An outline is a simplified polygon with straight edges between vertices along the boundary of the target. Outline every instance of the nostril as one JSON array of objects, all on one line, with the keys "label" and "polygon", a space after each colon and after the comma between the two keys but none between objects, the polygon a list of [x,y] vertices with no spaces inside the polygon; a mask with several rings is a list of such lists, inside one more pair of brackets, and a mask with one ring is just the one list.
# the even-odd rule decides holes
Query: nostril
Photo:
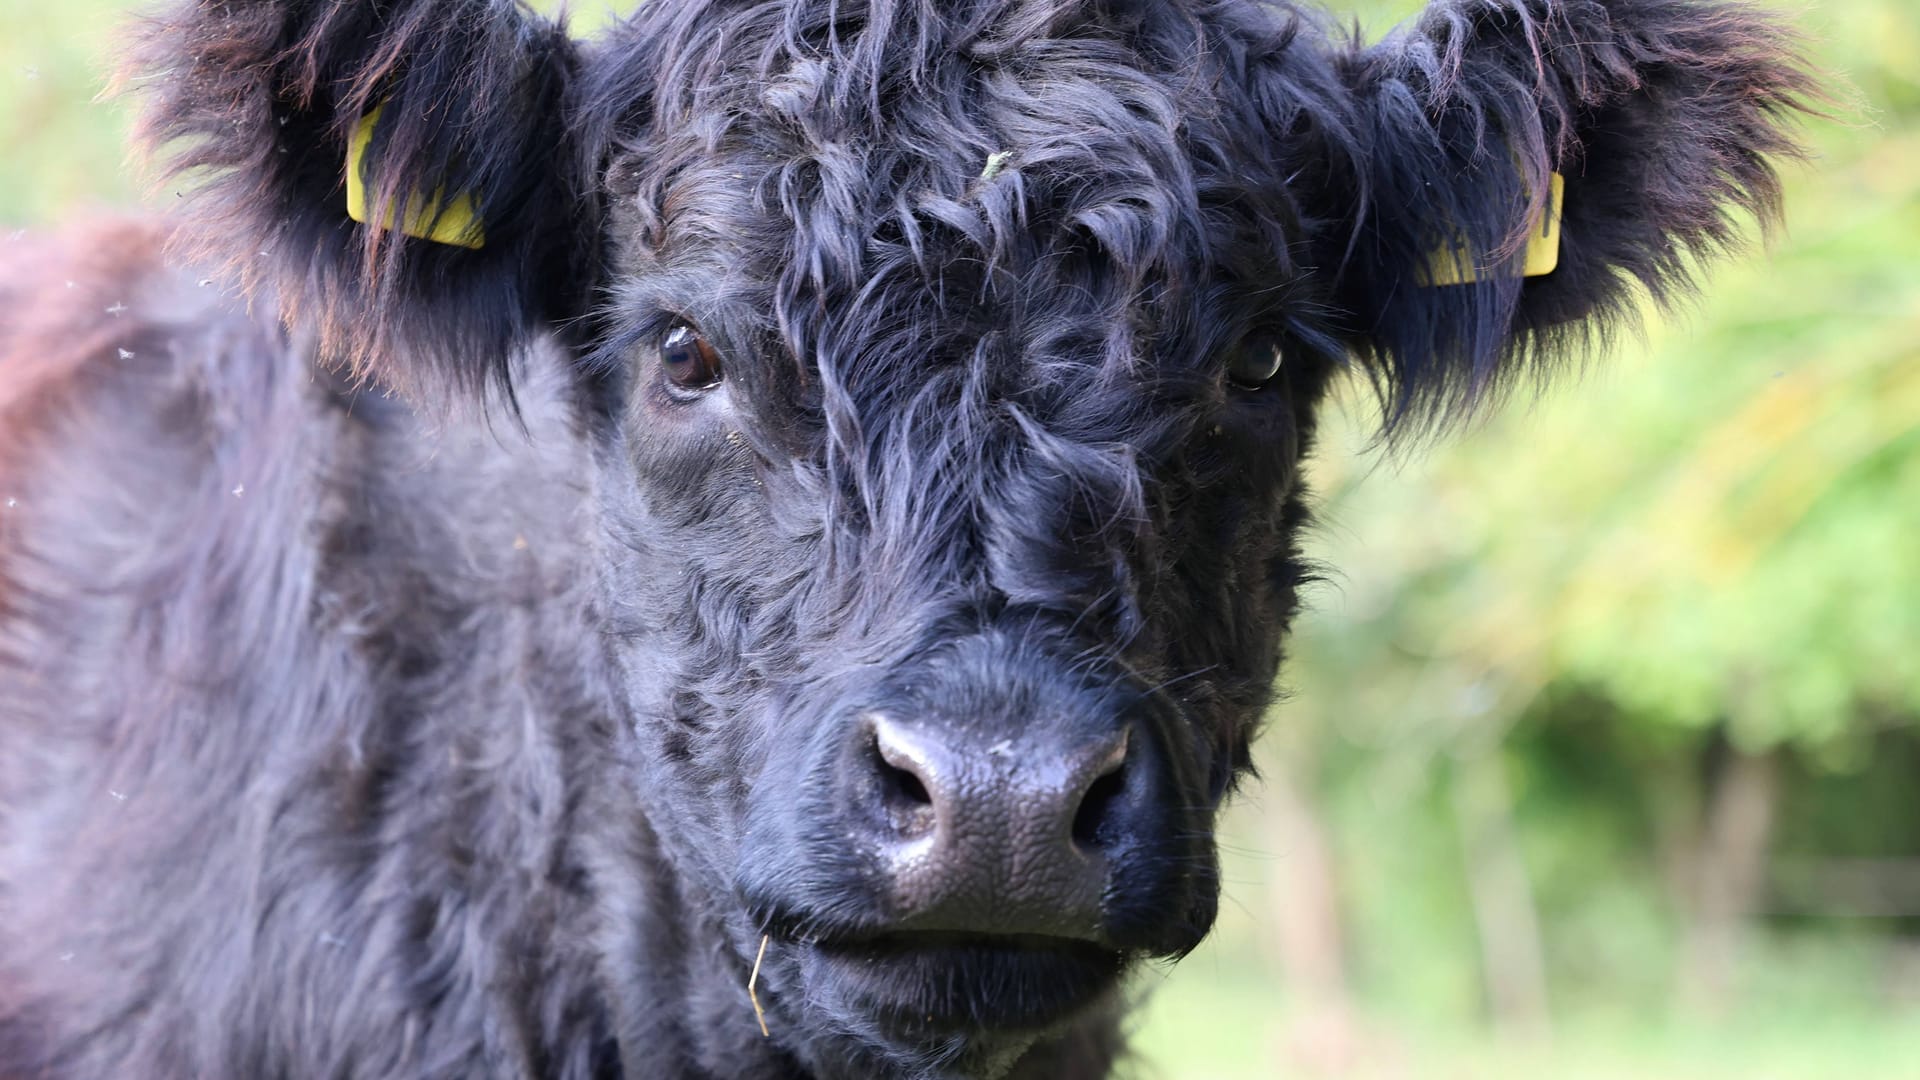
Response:
[{"label": "nostril", "polygon": [[1116,815],[1112,812],[1126,790],[1126,768],[1129,740],[1124,730],[1120,739],[1098,766],[1098,772],[1087,788],[1075,813],[1071,833],[1074,844],[1085,851],[1104,847],[1108,839],[1109,826]]},{"label": "nostril", "polygon": [[931,807],[933,800],[921,779],[908,769],[897,767],[886,761],[883,756],[878,768],[884,782],[885,793],[890,799],[905,803]]},{"label": "nostril", "polygon": [[1106,826],[1111,816],[1110,809],[1124,791],[1125,783],[1123,772],[1117,770],[1097,778],[1087,791],[1077,812],[1072,827],[1072,835],[1075,845],[1083,849],[1090,850],[1105,846]]},{"label": "nostril", "polygon": [[880,800],[894,828],[903,835],[912,838],[928,833],[936,825],[935,800],[928,781],[928,767],[924,753],[910,739],[883,716],[876,716],[872,719],[874,767],[879,783]]}]

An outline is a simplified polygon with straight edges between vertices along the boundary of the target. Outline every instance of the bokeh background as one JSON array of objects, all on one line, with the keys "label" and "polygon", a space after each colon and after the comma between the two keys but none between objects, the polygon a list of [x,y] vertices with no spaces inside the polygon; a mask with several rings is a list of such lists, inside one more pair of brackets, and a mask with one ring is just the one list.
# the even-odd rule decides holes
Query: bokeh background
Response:
[{"label": "bokeh background", "polygon": [[[1790,227],[1769,252],[1718,269],[1703,299],[1619,346],[1579,378],[1438,445],[1384,448],[1374,442],[1367,398],[1351,387],[1315,467],[1325,504],[1313,551],[1335,571],[1313,594],[1259,758],[1264,774],[1225,826],[1227,899],[1218,932],[1196,955],[1143,981],[1136,1074],[1159,1078],[1406,1077],[1920,1078],[1920,0],[1832,0],[1792,9],[1814,57],[1853,88],[1841,120],[1807,126],[1817,159],[1790,172]],[[98,100],[127,0],[0,0],[0,229],[33,225],[138,197],[122,143],[125,103]],[[1418,6],[1410,0],[1328,0],[1376,34]],[[575,27],[588,33],[616,0],[576,3]]]}]

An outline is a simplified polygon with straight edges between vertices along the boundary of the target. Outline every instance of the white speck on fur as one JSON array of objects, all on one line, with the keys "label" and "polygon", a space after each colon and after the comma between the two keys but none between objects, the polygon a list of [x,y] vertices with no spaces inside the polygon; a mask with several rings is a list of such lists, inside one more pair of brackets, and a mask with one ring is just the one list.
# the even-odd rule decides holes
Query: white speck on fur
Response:
[{"label": "white speck on fur", "polygon": [[244,484],[236,484],[234,488],[231,491],[232,497],[239,498],[243,496],[245,491]]}]

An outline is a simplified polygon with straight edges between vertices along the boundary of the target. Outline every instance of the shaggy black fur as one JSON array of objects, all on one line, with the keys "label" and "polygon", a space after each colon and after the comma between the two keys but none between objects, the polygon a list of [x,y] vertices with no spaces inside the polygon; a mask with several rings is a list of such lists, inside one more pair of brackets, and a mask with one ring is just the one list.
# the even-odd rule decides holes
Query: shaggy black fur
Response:
[{"label": "shaggy black fur", "polygon": [[[1294,544],[1307,515],[1298,472],[1328,380],[1351,364],[1378,382],[1392,426],[1454,418],[1550,357],[1579,351],[1634,307],[1635,282],[1672,298],[1694,260],[1731,244],[1740,212],[1775,215],[1784,121],[1815,94],[1783,27],[1748,6],[1703,0],[1437,0],[1419,22],[1367,48],[1285,4],[1209,0],[656,0],[591,44],[501,0],[191,0],[145,25],[128,73],[148,102],[141,142],[205,182],[190,214],[163,227],[120,223],[19,244],[0,271],[0,1077],[1099,1076],[1112,1065],[1126,967],[1193,948],[1214,918],[1213,814],[1247,762],[1305,572]],[[1015,756],[1057,725],[1124,714],[1159,787],[1114,854],[1096,939],[1068,948],[976,938],[905,941],[843,780],[857,715],[875,708],[1002,736]],[[358,117],[385,103],[374,151],[379,199],[470,191],[485,217],[485,249],[445,248],[350,223],[339,176]],[[1568,176],[1564,263],[1552,277],[1420,288],[1427,252],[1459,235],[1492,267],[1518,249],[1550,170]],[[722,357],[724,381],[692,391],[666,379],[657,346],[675,322],[695,324]],[[772,1037],[754,1023],[746,975],[767,937],[757,989]]]}]

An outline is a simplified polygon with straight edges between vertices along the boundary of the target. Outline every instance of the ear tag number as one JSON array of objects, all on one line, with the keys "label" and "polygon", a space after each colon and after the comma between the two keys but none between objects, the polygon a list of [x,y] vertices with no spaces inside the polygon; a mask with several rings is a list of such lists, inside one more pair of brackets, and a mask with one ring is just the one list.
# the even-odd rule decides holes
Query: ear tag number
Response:
[{"label": "ear tag number", "polygon": [[[1530,229],[1520,276],[1527,277],[1546,276],[1555,271],[1559,263],[1564,190],[1564,177],[1557,172],[1550,174],[1548,200],[1541,216]],[[1421,283],[1428,286],[1446,286],[1476,283],[1483,279],[1480,270],[1475,267],[1464,242],[1457,242],[1431,255]]]},{"label": "ear tag number", "polygon": [[[470,193],[462,193],[450,200],[446,199],[444,189],[438,189],[428,198],[416,192],[407,198],[404,208],[389,208],[386,221],[377,227],[393,229],[398,215],[397,229],[404,235],[448,245],[472,249],[482,249],[485,239],[479,216]],[[384,106],[378,106],[360,120],[349,143],[346,177],[348,215],[353,221],[372,225],[366,176],[368,147]]]}]

